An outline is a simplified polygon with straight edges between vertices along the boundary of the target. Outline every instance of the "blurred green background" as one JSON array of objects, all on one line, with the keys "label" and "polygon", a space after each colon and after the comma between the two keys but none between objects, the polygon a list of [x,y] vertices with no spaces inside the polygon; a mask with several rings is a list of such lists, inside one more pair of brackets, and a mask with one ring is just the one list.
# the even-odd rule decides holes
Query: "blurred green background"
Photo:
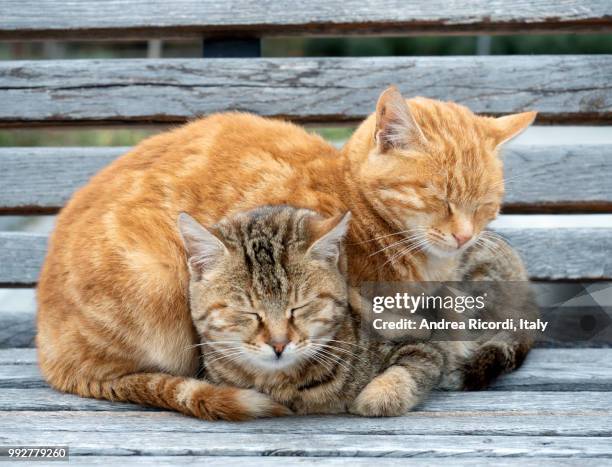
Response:
[{"label": "blurred green background", "polygon": [[[361,37],[325,38],[268,38],[263,40],[262,49],[263,56],[269,57],[330,56],[394,56],[461,55],[564,54],[612,54],[612,35],[568,35],[490,36]],[[0,60],[107,58],[140,58],[203,57],[202,40],[151,40],[151,41],[105,42],[18,42],[0,43]],[[166,129],[160,126],[147,128],[90,128],[68,129],[0,129],[0,146],[127,146],[135,144],[147,136]],[[333,141],[340,141],[348,137],[354,129],[350,127],[311,127],[312,130]]]}]

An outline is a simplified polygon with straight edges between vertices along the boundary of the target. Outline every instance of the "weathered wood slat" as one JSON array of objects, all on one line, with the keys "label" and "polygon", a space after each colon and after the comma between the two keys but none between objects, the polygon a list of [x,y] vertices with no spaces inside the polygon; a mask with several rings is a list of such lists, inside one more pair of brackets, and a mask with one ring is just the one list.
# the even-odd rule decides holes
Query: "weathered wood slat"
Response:
[{"label": "weathered wood slat", "polygon": [[607,228],[560,228],[556,229],[530,228],[519,229],[511,228],[502,228],[495,230],[508,240],[511,245],[521,254],[531,278],[539,280],[586,279],[607,279],[612,277],[612,258],[609,253],[612,249],[612,230]]},{"label": "weathered wood slat", "polygon": [[[554,211],[595,212],[612,211],[612,185],[607,174],[612,173],[612,144],[579,144],[567,146],[515,144],[506,149],[504,155],[507,183],[504,209],[505,213]],[[15,213],[55,212],[64,205],[76,189],[81,186],[100,169],[128,150],[122,147],[72,148],[0,148],[0,212]]]},{"label": "weathered wood slat", "polygon": [[[581,279],[612,279],[612,258],[609,254],[612,249],[612,234],[610,228],[561,228],[557,229],[529,228],[503,228],[496,231],[505,237],[519,251],[526,263],[528,271],[532,279],[540,280]],[[45,254],[47,237],[42,234],[0,232],[0,286],[31,285],[35,283]]]},{"label": "weathered wood slat", "polygon": [[223,31],[239,34],[344,34],[349,33],[404,34],[485,32],[490,33],[558,31],[596,31],[609,29],[612,15],[610,4],[604,0],[586,0],[579,3],[571,0],[515,0],[510,8],[504,1],[474,0],[460,6],[440,0],[434,0],[429,2],[390,0],[363,3],[357,0],[296,2],[289,0],[241,1],[238,5],[210,0],[174,0],[171,5],[160,0],[115,0],[100,2],[93,0],[80,0],[69,4],[56,0],[5,0],[0,11],[0,39],[92,38],[147,37],[213,34]]},{"label": "weathered wood slat", "polygon": [[0,148],[0,208],[0,212],[24,213],[55,212],[65,204],[77,188],[86,184],[90,177],[130,148],[118,147],[87,147],[49,148],[25,147],[23,148]]},{"label": "weathered wood slat", "polygon": [[251,434],[268,433],[308,435],[325,433],[363,435],[375,434],[394,435],[458,435],[503,436],[513,435],[532,436],[574,436],[579,437],[612,436],[612,414],[578,414],[561,409],[555,413],[525,414],[518,413],[501,415],[494,412],[484,412],[478,416],[459,412],[440,413],[414,412],[402,417],[384,418],[364,418],[345,415],[335,416],[309,416],[284,418],[281,423],[276,419],[264,419],[238,423],[218,421],[208,422],[169,412],[98,412],[94,411],[58,412],[27,411],[23,412],[0,412],[4,431],[28,431],[132,433],[247,433]]},{"label": "weathered wood slat", "polygon": [[[460,412],[480,415],[484,412],[496,413],[500,415],[518,413],[525,415],[530,415],[546,412],[553,413],[596,414],[609,413],[612,409],[612,392],[583,391],[573,392],[538,391],[485,391],[481,392],[447,392],[433,393],[416,412]],[[160,412],[158,409],[147,408],[132,404],[84,398],[69,394],[63,394],[49,388],[2,388],[0,392],[0,411],[98,411],[126,412],[131,411]],[[554,412],[559,409],[563,412]]]},{"label": "weathered wood slat", "polygon": [[[577,459],[608,457],[612,456],[612,444],[608,437],[511,436],[452,436],[386,435],[372,434],[368,436],[343,434],[310,434],[307,440],[295,435],[233,433],[231,437],[224,433],[150,433],[85,433],[64,432],[60,435],[63,443],[70,446],[71,455],[143,455],[258,456],[347,457],[420,457],[431,458],[444,457],[447,461],[452,458],[469,456],[487,458],[518,456],[533,459],[541,457],[569,457]],[[0,442],[5,445],[34,445],[45,446],[57,443],[58,433],[53,431],[39,432],[19,431],[0,434]]]},{"label": "weathered wood slat", "polygon": [[[520,369],[499,379],[491,389],[498,391],[612,391],[612,349],[536,349],[531,352],[525,365]],[[47,387],[36,365],[35,349],[0,349],[0,388],[30,389]]]},{"label": "weathered wood slat", "polygon": [[0,232],[0,263],[2,266],[0,269],[0,286],[26,285],[35,283],[47,249],[47,236],[42,234],[26,233]]},{"label": "weathered wood slat", "polygon": [[610,212],[612,208],[612,184],[609,179],[612,172],[612,145],[577,144],[573,145],[543,145],[511,144],[503,153],[506,181],[506,192],[504,204],[504,212]]},{"label": "weathered wood slat", "polygon": [[21,310],[17,311],[7,310],[0,310],[0,349],[13,348],[30,348],[35,346],[35,309],[30,310]]},{"label": "weathered wood slat", "polygon": [[348,58],[240,59],[90,60],[0,62],[0,125],[124,122],[180,122],[205,114],[226,110],[238,110],[305,121],[358,121],[373,111],[378,94],[391,83],[395,83],[406,96],[421,95],[460,102],[479,112],[498,114],[527,110],[538,110],[540,121],[610,121],[612,117],[612,99],[609,77],[612,73],[612,55],[566,56],[411,57]]},{"label": "weathered wood slat", "polygon": [[[315,458],[311,457],[263,456],[254,457],[250,456],[231,457],[221,456],[208,457],[186,456],[98,456],[80,456],[70,455],[70,465],[118,465],[122,466],[126,463],[138,465],[182,465],[212,467],[256,467],[279,466],[335,466],[370,467],[373,463],[372,457],[337,457]],[[443,461],[439,458],[425,458],[419,457],[415,459],[407,458],[401,458],[401,466],[438,467]],[[555,459],[537,458],[537,466],[542,467],[575,466],[579,461],[570,457],[566,458],[555,457]],[[498,457],[495,461],[495,467],[523,467],[526,463],[525,459],[518,457],[514,458]],[[479,465],[483,464],[483,457],[453,457],[452,462],[453,466],[462,467]],[[377,458],[374,463],[379,467],[397,466],[399,461],[395,458]],[[607,466],[612,465],[612,460],[597,458],[597,466]]]}]

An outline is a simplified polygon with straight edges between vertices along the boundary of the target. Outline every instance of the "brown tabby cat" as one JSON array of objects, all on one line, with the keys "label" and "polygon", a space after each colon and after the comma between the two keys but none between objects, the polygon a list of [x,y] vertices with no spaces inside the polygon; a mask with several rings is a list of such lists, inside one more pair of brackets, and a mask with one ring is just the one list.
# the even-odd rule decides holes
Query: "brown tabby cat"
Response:
[{"label": "brown tabby cat", "polygon": [[[336,413],[349,411],[364,415],[400,415],[413,406],[438,382],[443,360],[435,367],[422,366],[415,349],[425,353],[426,346],[395,344],[370,339],[357,309],[348,306],[346,279],[346,264],[341,245],[348,226],[348,215],[325,220],[309,210],[286,207],[266,207],[233,216],[207,230],[186,214],[180,214],[179,224],[186,247],[191,275],[190,302],[192,317],[200,338],[206,379],[218,384],[257,389],[290,408],[295,413]],[[433,351],[430,359],[441,355]]]},{"label": "brown tabby cat", "polygon": [[[341,153],[321,139],[291,124],[244,114],[218,114],[146,140],[98,174],[78,192],[59,215],[39,282],[38,343],[39,361],[44,376],[54,388],[84,396],[134,402],[172,408],[204,418],[235,418],[283,413],[282,406],[244,403],[257,395],[209,385],[190,379],[198,370],[198,340],[189,311],[187,296],[189,274],[184,259],[185,251],[174,223],[180,212],[188,212],[204,225],[211,225],[232,214],[266,204],[287,204],[314,210],[328,217],[351,210],[354,219],[347,236],[348,282],[355,287],[367,280],[447,280],[457,275],[460,255],[478,239],[481,230],[498,212],[503,192],[502,164],[497,155],[500,145],[527,127],[536,116],[533,112],[498,118],[479,117],[460,105],[419,98],[407,102],[392,88],[381,95],[376,112],[361,125]],[[494,344],[486,344],[474,355],[479,378],[469,387],[483,385],[489,377],[518,365],[530,345],[529,341],[509,342],[503,339]]]}]

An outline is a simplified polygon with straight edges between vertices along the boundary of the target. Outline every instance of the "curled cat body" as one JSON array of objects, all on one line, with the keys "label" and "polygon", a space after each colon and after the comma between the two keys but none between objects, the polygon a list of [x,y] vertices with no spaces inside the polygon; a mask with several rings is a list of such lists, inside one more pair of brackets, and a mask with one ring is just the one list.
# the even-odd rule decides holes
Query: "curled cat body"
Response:
[{"label": "curled cat body", "polygon": [[408,408],[417,404],[438,379],[439,368],[423,367],[418,360],[428,347],[371,338],[367,327],[363,327],[359,292],[347,286],[345,257],[342,244],[348,227],[349,214],[326,219],[309,210],[274,205],[234,215],[207,230],[186,214],[179,216],[179,225],[186,248],[190,273],[190,309],[200,341],[204,378],[213,383],[260,391],[297,414],[353,412],[360,415],[379,416],[402,415]]},{"label": "curled cat body", "polygon": [[[54,388],[83,396],[126,401],[169,408],[200,417],[240,419],[283,412],[283,408],[263,400],[258,404],[245,403],[260,394],[215,386],[194,380],[199,367],[198,337],[188,307],[189,272],[185,260],[185,249],[175,224],[182,211],[208,227],[225,217],[260,206],[285,204],[313,210],[327,217],[350,211],[353,217],[346,237],[347,281],[354,288],[366,281],[451,280],[468,267],[460,259],[479,246],[486,224],[497,215],[503,194],[502,162],[498,155],[500,146],[528,126],[536,115],[532,112],[495,118],[477,116],[461,105],[421,98],[406,101],[393,87],[381,95],[375,113],[360,126],[342,151],[293,124],[240,113],[216,114],[148,139],[101,171],[71,199],[59,215],[40,277],[38,290],[37,345],[41,373]],[[529,338],[498,339],[474,349],[459,348],[462,358],[472,354],[477,365],[455,378],[458,386],[481,387],[493,376],[518,366],[531,344]],[[509,272],[496,257],[469,267],[481,276],[527,277],[513,250],[503,247],[520,267]]]}]

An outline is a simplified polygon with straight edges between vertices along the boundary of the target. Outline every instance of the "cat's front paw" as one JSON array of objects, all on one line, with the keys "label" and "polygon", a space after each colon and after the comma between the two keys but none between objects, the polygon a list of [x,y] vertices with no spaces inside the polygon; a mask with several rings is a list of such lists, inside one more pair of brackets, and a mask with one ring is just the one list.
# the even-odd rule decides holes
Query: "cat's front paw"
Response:
[{"label": "cat's front paw", "polygon": [[353,402],[349,408],[349,412],[362,416],[375,417],[380,417],[399,416],[405,414],[419,402],[416,383],[406,368],[398,366],[393,366],[373,379],[361,392]]}]

